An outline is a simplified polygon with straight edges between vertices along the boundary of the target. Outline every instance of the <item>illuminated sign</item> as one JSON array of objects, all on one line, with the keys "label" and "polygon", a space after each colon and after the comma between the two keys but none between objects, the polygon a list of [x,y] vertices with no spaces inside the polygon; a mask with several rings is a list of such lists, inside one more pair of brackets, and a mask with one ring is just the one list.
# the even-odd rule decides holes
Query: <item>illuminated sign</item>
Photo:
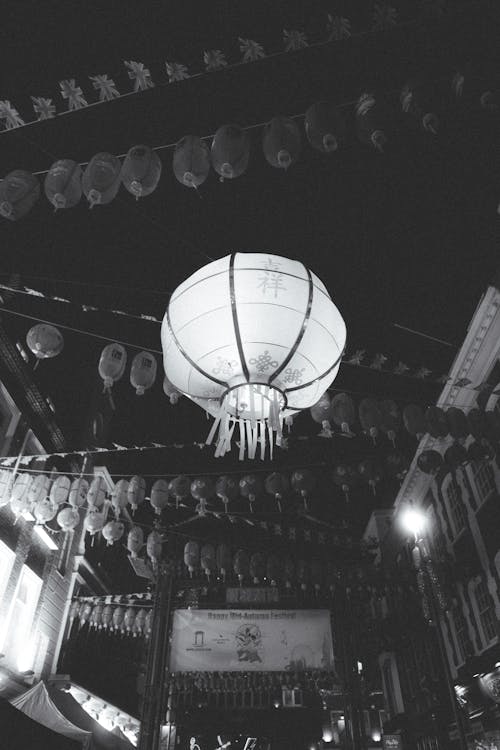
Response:
[{"label": "illuminated sign", "polygon": [[383,746],[384,750],[402,750],[403,747],[401,735],[390,734],[392,735],[383,735]]}]

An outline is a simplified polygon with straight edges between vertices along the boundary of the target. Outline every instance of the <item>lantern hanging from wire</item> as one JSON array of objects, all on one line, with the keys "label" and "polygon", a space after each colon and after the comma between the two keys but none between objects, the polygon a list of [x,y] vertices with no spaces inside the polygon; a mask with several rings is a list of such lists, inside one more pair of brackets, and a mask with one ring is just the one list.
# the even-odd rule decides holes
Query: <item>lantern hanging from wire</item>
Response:
[{"label": "lantern hanging from wire", "polygon": [[126,506],[128,502],[128,489],[129,485],[127,480],[123,479],[119,479],[116,483],[113,489],[111,497],[111,502],[116,518],[119,518],[121,512]]},{"label": "lantern hanging from wire", "polygon": [[134,625],[136,615],[136,611],[134,607],[128,607],[125,611],[123,621],[121,628],[122,632],[125,632],[128,636],[132,633]]},{"label": "lantern hanging from wire", "polygon": [[87,495],[87,503],[89,507],[96,509],[102,508],[105,502],[106,494],[105,479],[101,476],[97,476],[92,479]]},{"label": "lantern hanging from wire", "polygon": [[98,532],[102,530],[106,522],[105,512],[101,512],[94,506],[90,506],[84,518],[83,524],[84,528],[92,537]]},{"label": "lantern hanging from wire", "polygon": [[454,476],[457,469],[462,466],[469,460],[466,448],[460,443],[455,441],[452,445],[447,448],[444,454],[444,462]]},{"label": "lantern hanging from wire", "polygon": [[107,546],[111,546],[123,536],[125,529],[123,522],[119,520],[113,520],[106,523],[102,530],[102,534],[107,542]]},{"label": "lantern hanging from wire", "polygon": [[245,577],[248,577],[249,573],[249,569],[250,563],[248,554],[245,550],[239,549],[235,554],[233,562],[233,568],[236,575],[241,586]]},{"label": "lantern hanging from wire", "polygon": [[87,623],[90,619],[91,615],[92,615],[93,607],[91,603],[87,601],[88,602],[82,602],[79,611],[78,615],[79,619],[79,626],[81,627]]},{"label": "lantern hanging from wire", "polygon": [[333,433],[330,421],[332,417],[331,400],[329,395],[326,391],[321,397],[310,409],[310,413],[312,418],[316,423],[320,424],[322,428],[318,436],[326,438],[333,438]]},{"label": "lantern hanging from wire", "polygon": [[232,562],[230,549],[225,543],[219,544],[216,550],[216,563],[217,569],[221,576],[223,581],[225,582],[227,573],[231,568],[231,562]]},{"label": "lantern hanging from wire", "polygon": [[354,470],[349,466],[344,464],[340,464],[335,467],[333,474],[334,483],[341,488],[345,496],[347,502],[349,502],[350,494],[350,490],[358,483],[358,476]]},{"label": "lantern hanging from wire", "polygon": [[143,635],[145,622],[147,614],[147,612],[144,608],[140,608],[137,613],[134,624],[133,637],[135,637]]},{"label": "lantern hanging from wire", "polygon": [[427,425],[424,413],[420,406],[413,404],[407,404],[403,410],[403,417],[404,425],[408,433],[420,440],[427,431]]},{"label": "lantern hanging from wire", "polygon": [[266,566],[266,577],[269,579],[271,586],[276,586],[278,581],[282,578],[283,574],[283,567],[280,560],[278,556],[273,554],[267,555]]},{"label": "lantern hanging from wire", "polygon": [[41,323],[34,326],[29,330],[26,338],[26,342],[28,347],[38,360],[53,358],[59,355],[63,349],[64,345],[64,340],[62,335],[58,329],[54,326]]},{"label": "lantern hanging from wire", "polygon": [[28,503],[32,506],[39,502],[39,501],[47,498],[49,493],[50,485],[50,478],[43,474],[38,475],[33,477],[28,492]]},{"label": "lantern hanging from wire", "polygon": [[440,124],[439,118],[436,113],[437,107],[436,94],[430,82],[420,76],[409,81],[403,86],[400,96],[400,101],[403,112],[414,118],[420,123],[424,130],[435,135],[438,133]]},{"label": "lantern hanging from wire", "polygon": [[261,496],[263,491],[263,486],[260,477],[256,475],[245,475],[239,482],[240,491],[242,496],[248,499],[251,513],[254,513],[254,504],[257,498]]},{"label": "lantern hanging from wire", "polygon": [[102,617],[104,609],[104,604],[99,603],[93,607],[92,613],[90,619],[90,627],[94,629],[101,629],[102,623]]},{"label": "lantern hanging from wire", "polygon": [[361,400],[358,408],[359,410],[359,417],[362,428],[372,439],[375,445],[378,436],[382,421],[382,414],[378,402],[372,398],[365,398]]},{"label": "lantern hanging from wire", "polygon": [[334,153],[344,141],[346,133],[346,125],[344,120],[338,107],[332,103],[327,101],[322,101],[314,104],[309,107],[305,114],[304,123],[306,135],[312,147],[323,153]]},{"label": "lantern hanging from wire", "polygon": [[33,507],[33,513],[37,525],[42,525],[52,520],[56,516],[58,508],[47,496],[38,500]]},{"label": "lantern hanging from wire", "polygon": [[144,536],[142,528],[134,524],[130,529],[127,536],[127,548],[130,553],[130,556],[134,559],[138,557],[138,554],[142,549],[144,545]]},{"label": "lantern hanging from wire", "polygon": [[206,143],[197,136],[187,135],[180,140],[175,146],[172,165],[175,176],[179,182],[189,188],[197,189],[204,183],[208,176],[210,169],[210,151]]},{"label": "lantern hanging from wire", "polygon": [[111,629],[114,608],[110,603],[104,605],[103,611],[101,619],[101,623],[99,626],[99,630],[103,629],[106,630]]},{"label": "lantern hanging from wire", "polygon": [[239,176],[245,172],[248,165],[250,150],[250,142],[247,132],[237,125],[232,124],[219,127],[214,136],[211,147],[211,159],[213,168],[220,176],[221,183],[225,179],[233,179]]},{"label": "lantern hanging from wire", "polygon": [[209,581],[211,576],[215,572],[216,568],[216,555],[214,546],[211,544],[204,544],[201,549],[200,556],[201,566]]},{"label": "lantern hanging from wire", "polygon": [[112,618],[111,625],[110,629],[115,632],[117,632],[121,630],[124,618],[125,613],[125,609],[120,606],[114,607]]},{"label": "lantern hanging from wire", "polygon": [[301,469],[293,472],[291,476],[291,485],[294,491],[300,494],[303,500],[305,510],[308,508],[307,501],[316,485],[316,479],[313,473],[307,469]]},{"label": "lantern hanging from wire", "polygon": [[149,352],[143,351],[136,354],[132,361],[130,373],[130,383],[136,390],[136,394],[140,396],[144,395],[145,391],[153,386],[156,378],[157,366],[156,358]]},{"label": "lantern hanging from wire", "polygon": [[376,461],[370,458],[362,460],[358,465],[358,474],[361,480],[367,482],[374,495],[376,494],[376,487],[381,479],[381,471]]},{"label": "lantern hanging from wire", "polygon": [[469,428],[465,414],[461,409],[454,407],[449,407],[445,413],[448,425],[449,433],[454,440],[462,441],[469,435]]},{"label": "lantern hanging from wire", "polygon": [[440,407],[434,406],[429,406],[425,413],[425,417],[429,434],[433,437],[436,438],[446,437],[449,432],[449,427],[445,412]]},{"label": "lantern hanging from wire", "polygon": [[124,374],[127,358],[126,350],[121,344],[115,343],[110,343],[104,347],[101,354],[98,367],[100,376],[103,380],[104,386],[104,393],[108,393],[111,407],[115,409],[114,402],[111,393],[111,388]]},{"label": "lantern hanging from wire", "polygon": [[437,450],[428,449],[430,450],[425,450],[418,455],[417,462],[418,467],[423,473],[434,475],[442,468],[444,462],[441,454]]},{"label": "lantern hanging from wire", "polygon": [[256,552],[251,555],[249,563],[249,571],[252,578],[254,584],[258,584],[264,578],[266,571],[266,559],[265,555],[261,552]]},{"label": "lantern hanging from wire", "polygon": [[32,174],[23,170],[14,170],[8,174],[5,178],[0,181],[0,215],[10,220],[14,221],[26,215],[33,207],[38,200],[40,195],[40,185],[38,179]]},{"label": "lantern hanging from wire", "polygon": [[295,564],[293,558],[290,556],[286,556],[284,560],[283,567],[285,583],[286,588],[290,589],[295,576]]},{"label": "lantern hanging from wire", "polygon": [[83,174],[82,179],[82,188],[91,208],[98,204],[103,205],[112,201],[116,196],[120,187],[121,165],[120,160],[115,156],[109,153],[101,152],[92,157]]},{"label": "lantern hanging from wire", "polygon": [[175,387],[215,417],[215,423],[206,442],[211,443],[218,432],[216,456],[221,456],[230,450],[234,428],[239,427],[240,456],[254,458],[259,444],[262,459],[268,442],[271,456],[274,440],[281,442],[283,418],[315,404],[334,379],[338,371],[346,335],[345,324],[322,282],[301,263],[274,255],[251,253],[233,253],[202,268],[176,289],[171,297],[162,327],[162,342],[166,375]]},{"label": "lantern hanging from wire", "polygon": [[488,431],[488,427],[484,411],[475,407],[469,411],[466,417],[469,432],[474,438],[479,439],[486,437]]},{"label": "lantern hanging from wire", "polygon": [[170,403],[173,405],[177,404],[181,395],[177,390],[170,382],[166,376],[164,376],[163,385],[163,390],[165,394],[169,399]]},{"label": "lantern hanging from wire", "polygon": [[156,568],[162,556],[163,546],[163,539],[161,534],[158,530],[154,529],[148,534],[146,541],[146,552],[151,561],[153,568]]},{"label": "lantern hanging from wire", "polygon": [[191,482],[190,478],[184,475],[179,475],[171,480],[168,485],[168,492],[175,498],[176,504],[176,509],[178,509],[180,504],[188,498],[190,497],[191,489]]},{"label": "lantern hanging from wire", "polygon": [[312,559],[310,565],[310,569],[311,581],[313,585],[316,595],[318,595],[320,591],[323,581],[323,566],[320,560],[316,559]]},{"label": "lantern hanging from wire", "polygon": [[372,146],[378,151],[382,153],[388,141],[388,137],[390,126],[390,117],[388,109],[384,102],[377,96],[372,93],[365,93],[361,95],[355,107],[355,116],[357,132],[360,141]]},{"label": "lantern hanging from wire", "polygon": [[275,499],[280,513],[282,512],[282,502],[289,489],[289,482],[287,477],[283,474],[279,472],[273,472],[265,478],[265,489],[268,494],[272,495]]},{"label": "lantern hanging from wire", "polygon": [[380,429],[389,439],[395,448],[396,435],[401,426],[401,416],[399,408],[393,400],[389,399],[382,399],[379,404],[381,415]]},{"label": "lantern hanging from wire", "polygon": [[61,159],[52,164],[46,176],[44,183],[44,191],[47,198],[56,210],[70,208],[76,205],[80,201],[82,194],[82,187],[81,183],[82,175],[82,171],[80,165],[75,161],[68,159]]},{"label": "lantern hanging from wire", "polygon": [[133,147],[128,151],[121,169],[121,181],[127,190],[137,199],[150,195],[156,188],[160,179],[162,168],[162,164],[158,154],[149,147],[145,145],[138,145]]},{"label": "lantern hanging from wire", "polygon": [[51,487],[49,497],[54,504],[58,506],[62,505],[67,502],[71,486],[71,480],[66,476],[58,476],[54,481]]},{"label": "lantern hanging from wire", "polygon": [[239,495],[239,485],[238,480],[230,476],[222,476],[217,479],[215,488],[216,494],[223,502],[225,512],[227,515],[229,502],[237,499]]},{"label": "lantern hanging from wire", "polygon": [[341,436],[350,438],[355,437],[355,433],[351,430],[356,421],[356,412],[353,400],[348,394],[342,393],[338,393],[333,398],[331,402],[331,413],[335,424],[341,428]]},{"label": "lantern hanging from wire", "polygon": [[168,484],[165,479],[159,479],[154,482],[151,490],[150,503],[154,510],[156,515],[161,515],[161,512],[168,504],[169,497]]},{"label": "lantern hanging from wire", "polygon": [[192,579],[194,573],[198,569],[199,565],[199,561],[200,551],[198,543],[195,541],[189,541],[185,544],[184,551],[184,562]]},{"label": "lantern hanging from wire", "polygon": [[262,140],[262,144],[265,157],[269,164],[274,167],[287,170],[299,158],[301,147],[301,137],[299,128],[292,118],[288,117],[279,116],[274,118],[264,126]]},{"label": "lantern hanging from wire", "polygon": [[212,498],[215,493],[215,487],[213,481],[208,477],[198,477],[191,482],[191,495],[199,502],[196,506],[196,512],[201,516],[206,515],[206,504],[209,499]]},{"label": "lantern hanging from wire", "polygon": [[89,484],[87,480],[81,477],[75,478],[71,484],[68,501],[71,506],[75,508],[81,507],[86,503],[89,488]]},{"label": "lantern hanging from wire", "polygon": [[65,507],[58,513],[57,518],[57,522],[61,529],[66,532],[74,530],[78,525],[80,521],[80,515],[77,508],[71,507]]},{"label": "lantern hanging from wire", "polygon": [[146,491],[146,483],[143,477],[136,475],[134,475],[130,480],[128,484],[127,495],[127,500],[131,507],[132,513],[134,514],[138,507],[144,502]]}]

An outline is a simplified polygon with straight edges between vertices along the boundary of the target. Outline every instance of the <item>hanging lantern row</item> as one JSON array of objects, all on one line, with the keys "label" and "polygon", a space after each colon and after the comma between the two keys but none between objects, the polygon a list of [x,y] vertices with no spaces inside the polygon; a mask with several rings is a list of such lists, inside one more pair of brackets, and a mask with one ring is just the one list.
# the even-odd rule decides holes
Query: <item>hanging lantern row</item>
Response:
[{"label": "hanging lantern row", "polygon": [[340,435],[347,437],[354,437],[360,429],[376,443],[381,434],[386,436],[395,447],[397,433],[404,427],[408,433],[419,440],[427,433],[437,439],[450,436],[456,440],[464,440],[471,434],[476,440],[487,439],[494,441],[500,440],[500,420],[495,411],[485,411],[475,408],[467,414],[454,406],[444,410],[436,406],[430,406],[425,410],[414,404],[408,404],[401,410],[394,400],[388,399],[363,398],[357,405],[349,394],[339,393],[332,397],[326,392],[310,410],[313,420],[322,426],[320,437],[332,437],[334,433],[332,425],[340,429]]},{"label": "hanging lantern row", "polygon": [[120,605],[93,603],[86,601],[73,600],[69,613],[70,627],[76,619],[79,629],[87,624],[90,630],[101,631],[132,636],[149,638],[151,631],[153,608],[124,607]]},{"label": "hanging lantern row", "polygon": [[[146,197],[156,190],[162,171],[162,163],[156,151],[145,145],[136,145],[129,150],[123,162],[115,155],[105,152],[95,154],[83,171],[79,164],[70,159],[60,159],[51,166],[44,181],[44,194],[56,210],[71,208],[79,202],[83,193],[91,207],[110,203],[116,196],[121,185],[137,199]],[[251,142],[248,131],[236,124],[226,124],[217,130],[209,147],[206,140],[194,135],[186,135],[175,145],[172,167],[176,179],[187,188],[198,189],[206,180],[212,167],[222,181],[234,179],[245,173],[249,163]],[[357,101],[354,112],[356,135],[362,143],[382,152],[396,129],[396,112],[383,97],[372,93],[363,93]],[[347,138],[347,123],[345,113],[333,102],[321,101],[310,106],[304,116],[304,128],[307,139],[312,148],[324,154],[332,154],[342,147]],[[274,168],[288,170],[298,159],[302,149],[302,134],[296,120],[285,116],[273,117],[264,127],[262,134],[262,149],[267,162]],[[440,127],[440,102],[434,85],[420,78],[406,83],[400,94],[400,107],[406,118],[427,132],[436,135]],[[11,220],[17,220],[28,213],[40,197],[40,185],[36,176],[24,170],[13,170],[0,183],[0,215]],[[498,95],[489,92],[494,105]]]}]

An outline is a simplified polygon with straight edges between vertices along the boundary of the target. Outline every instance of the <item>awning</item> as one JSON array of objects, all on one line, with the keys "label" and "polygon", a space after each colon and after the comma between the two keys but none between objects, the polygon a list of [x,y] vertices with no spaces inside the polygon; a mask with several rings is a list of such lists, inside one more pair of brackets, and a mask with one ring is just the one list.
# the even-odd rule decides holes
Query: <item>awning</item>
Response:
[{"label": "awning", "polygon": [[11,705],[7,700],[0,698],[0,721],[2,746],[9,750],[41,750],[41,748],[50,748],[50,750],[81,750],[81,743],[55,732],[34,720],[24,713]]}]

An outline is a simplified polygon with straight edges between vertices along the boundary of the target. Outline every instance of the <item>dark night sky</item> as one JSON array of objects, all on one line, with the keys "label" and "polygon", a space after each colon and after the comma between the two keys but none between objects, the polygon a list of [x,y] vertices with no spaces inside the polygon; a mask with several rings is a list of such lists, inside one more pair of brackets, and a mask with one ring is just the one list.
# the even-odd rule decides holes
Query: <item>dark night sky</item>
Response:
[{"label": "dark night sky", "polygon": [[[162,151],[163,175],[156,193],[138,203],[122,189],[112,204],[89,211],[83,200],[75,209],[54,214],[43,197],[27,218],[15,223],[0,221],[0,274],[20,273],[22,283],[81,302],[162,316],[171,291],[204,262],[236,250],[268,250],[302,260],[322,278],[347,322],[349,351],[384,352],[393,368],[400,359],[415,368],[425,365],[438,375],[448,370],[457,349],[402,332],[392,324],[398,323],[459,345],[485,286],[493,280],[499,261],[500,219],[495,211],[500,197],[500,119],[472,107],[452,108],[442,81],[442,129],[436,138],[419,131],[395,112],[390,149],[381,157],[355,139],[351,110],[347,110],[349,137],[344,149],[330,158],[318,155],[304,141],[301,159],[287,174],[272,169],[263,158],[259,130],[253,130],[250,166],[244,177],[221,184],[213,172],[198,195],[177,183],[171,172],[171,151]],[[1,173],[15,169],[46,170],[57,157],[87,161],[98,150],[121,154],[139,142],[155,146],[176,141],[189,132],[207,136],[223,123],[257,124],[277,114],[299,114],[318,99],[351,102],[366,88],[395,92],[419,70],[444,81],[459,62],[470,61],[478,71],[500,69],[496,46],[500,25],[496,3],[460,3],[466,9],[427,27],[413,25],[279,57],[155,89],[51,121],[0,134]],[[252,37],[270,48],[280,40],[283,28],[306,29],[313,39],[324,24],[327,12],[338,11],[352,18],[354,30],[366,22],[368,3],[303,1],[143,3],[109,2],[98,12],[85,2],[21,3],[9,2],[10,12],[2,17],[3,96],[27,114],[31,96],[53,96],[62,110],[56,82],[73,76],[94,101],[87,75],[108,72],[122,92],[130,89],[122,59],[145,61],[157,82],[164,81],[163,60],[178,60],[196,68],[204,49],[222,48],[232,60],[238,59],[237,36]],[[56,404],[58,418],[72,448],[82,446],[86,421],[101,408],[97,363],[102,343],[68,332],[63,355],[38,367],[36,381]],[[116,393],[118,409],[110,427],[109,439],[127,443],[204,440],[208,423],[193,404],[171,408],[161,391],[161,380],[139,403],[125,376]],[[9,303],[12,309],[159,350],[159,328],[18,296]],[[437,398],[436,386],[343,365],[337,386],[362,394],[379,394],[428,405]],[[140,463],[116,463],[116,471],[189,471],[201,467],[222,472],[209,453],[176,453]],[[24,337],[30,323],[5,314],[1,320],[12,336]],[[307,454],[301,446],[276,462],[276,467]],[[398,3],[403,20],[408,17],[413,3]],[[315,430],[305,415],[299,423],[301,432]]]}]

